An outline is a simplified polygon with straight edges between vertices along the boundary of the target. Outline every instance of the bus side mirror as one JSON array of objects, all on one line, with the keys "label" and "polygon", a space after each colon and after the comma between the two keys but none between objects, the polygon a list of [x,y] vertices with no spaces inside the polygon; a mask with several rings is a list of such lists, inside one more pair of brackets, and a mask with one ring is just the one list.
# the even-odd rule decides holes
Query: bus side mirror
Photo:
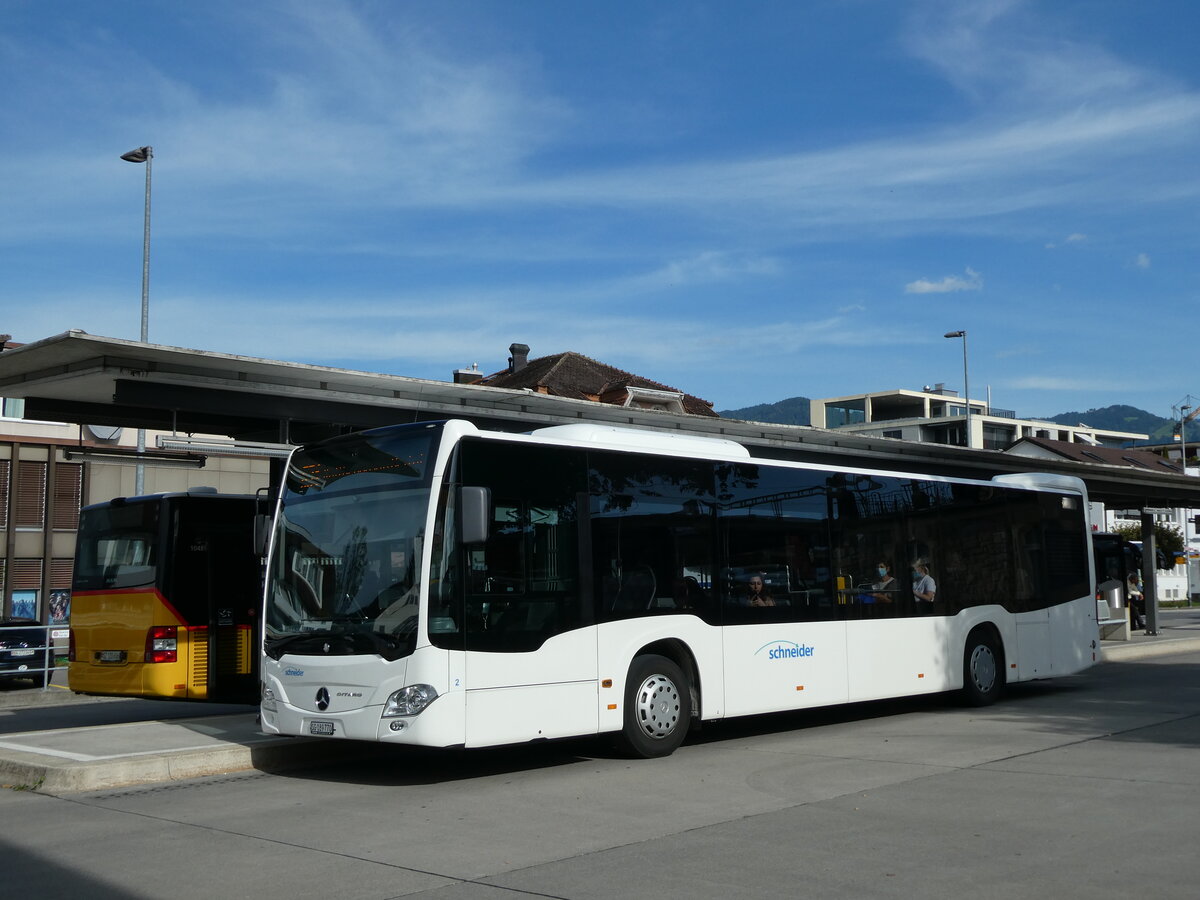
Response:
[{"label": "bus side mirror", "polygon": [[271,530],[271,517],[263,514],[254,515],[253,524],[253,545],[255,554],[260,558],[266,556],[269,537]]},{"label": "bus side mirror", "polygon": [[474,486],[462,486],[459,490],[459,504],[462,542],[466,545],[480,544],[488,540],[491,515],[491,492],[489,488]]}]

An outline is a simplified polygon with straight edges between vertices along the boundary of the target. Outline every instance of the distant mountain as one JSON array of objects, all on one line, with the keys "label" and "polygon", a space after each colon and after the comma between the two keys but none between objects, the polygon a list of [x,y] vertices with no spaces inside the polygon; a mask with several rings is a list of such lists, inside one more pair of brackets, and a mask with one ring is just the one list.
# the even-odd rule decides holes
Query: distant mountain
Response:
[{"label": "distant mountain", "polygon": [[[1129,432],[1137,432],[1149,434],[1151,442],[1170,441],[1173,435],[1173,424],[1171,420],[1128,405],[1113,405],[1104,408],[1087,410],[1086,412],[1067,412],[1046,418],[1047,421],[1065,425],[1077,425],[1081,423],[1097,428]],[[1188,435],[1190,441],[1197,426],[1195,422],[1189,424]]]},{"label": "distant mountain", "polygon": [[[1065,425],[1076,425],[1083,423],[1094,428],[1148,434],[1151,443],[1168,442],[1173,438],[1173,421],[1128,405],[1113,405],[1081,412],[1074,411],[1037,419]],[[803,397],[794,397],[773,403],[756,405],[738,409],[718,411],[720,416],[734,419],[792,425],[810,425],[810,399]],[[1188,424],[1187,440],[1200,443],[1200,417]]]},{"label": "distant mountain", "polygon": [[717,411],[721,417],[743,420],[792,425],[810,425],[810,399],[803,397],[794,397],[769,404],[761,404],[738,409]]}]

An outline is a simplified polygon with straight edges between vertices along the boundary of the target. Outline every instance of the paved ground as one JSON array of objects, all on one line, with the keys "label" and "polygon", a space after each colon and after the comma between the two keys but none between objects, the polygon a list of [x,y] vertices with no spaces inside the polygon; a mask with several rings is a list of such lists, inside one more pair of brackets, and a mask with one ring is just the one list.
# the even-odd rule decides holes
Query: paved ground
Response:
[{"label": "paved ground", "polygon": [[308,897],[492,900],[520,897],[601,898],[960,897],[1194,898],[1200,891],[1200,857],[1195,850],[1200,794],[1200,652],[1188,636],[1176,640],[1136,641],[1082,676],[1014,687],[1006,700],[988,709],[966,709],[940,697],[757,718],[710,728],[667,760],[633,761],[611,757],[586,740],[457,754],[394,750],[370,758],[281,772],[254,771],[161,784],[49,795],[40,791],[0,791],[5,896],[82,895],[91,898]]},{"label": "paved ground", "polygon": [[[275,771],[319,762],[371,756],[380,750],[369,745],[266,736],[258,732],[254,707],[85,697],[70,692],[65,685],[65,673],[58,671],[48,689],[0,686],[0,785],[35,787],[42,792],[61,794],[184,779],[256,769]],[[1128,661],[1200,648],[1200,607],[1193,609],[1161,611],[1158,635],[1134,632],[1128,642],[1108,641],[1102,646],[1105,660]]]}]

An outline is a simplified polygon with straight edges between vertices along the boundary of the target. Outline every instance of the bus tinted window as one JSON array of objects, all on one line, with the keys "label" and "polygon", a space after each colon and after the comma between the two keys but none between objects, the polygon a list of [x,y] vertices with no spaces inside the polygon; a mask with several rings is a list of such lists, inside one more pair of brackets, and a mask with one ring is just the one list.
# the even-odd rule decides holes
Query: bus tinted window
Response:
[{"label": "bus tinted window", "polygon": [[355,435],[345,440],[336,440],[296,453],[289,464],[287,474],[287,491],[300,496],[313,490],[354,491],[401,487],[425,483],[433,460],[436,441],[440,432],[433,427],[416,431],[406,426],[402,432],[386,429]]},{"label": "bus tinted window", "polygon": [[600,619],[622,618],[678,611],[695,612],[715,620],[718,612],[712,601],[714,586],[714,524],[713,465],[709,462],[599,452],[589,454],[588,481],[594,586]]},{"label": "bus tinted window", "polygon": [[717,469],[717,494],[721,524],[720,530],[723,564],[720,587],[726,622],[784,620],[805,621],[833,616],[828,493],[824,474],[743,464],[718,464]]},{"label": "bus tinted window", "polygon": [[591,623],[589,598],[581,586],[579,575],[579,497],[584,485],[584,459],[583,452],[534,446],[463,440],[459,462],[461,483],[491,488],[492,518],[489,540],[482,546],[467,548],[465,612],[440,617],[436,628],[431,626],[431,641],[440,646],[455,646],[465,623],[467,649],[507,651],[535,650],[550,636]]},{"label": "bus tinted window", "polygon": [[211,626],[249,624],[255,620],[261,596],[258,558],[253,553],[253,518],[258,505],[251,499],[240,500],[193,497],[168,500],[171,542],[162,580],[173,606],[189,624]]},{"label": "bus tinted window", "polygon": [[915,615],[920,611],[915,604],[912,591],[911,563],[931,555],[933,539],[930,529],[937,518],[931,511],[939,502],[939,485],[877,474],[831,473],[827,478],[829,502],[832,515],[832,568],[835,576],[837,615],[842,618],[884,618]]},{"label": "bus tinted window", "polygon": [[1039,519],[1046,550],[1044,605],[1057,604],[1089,592],[1087,564],[1088,544],[1077,537],[1081,528],[1086,532],[1085,514],[1079,498],[1046,493],[1037,495]]},{"label": "bus tinted window", "polygon": [[74,590],[98,590],[152,586],[156,583],[159,516],[159,503],[136,503],[91,510],[81,521],[73,579]]},{"label": "bus tinted window", "polygon": [[[488,487],[492,493],[491,528],[487,544],[437,559],[442,570],[433,585],[430,638],[437,646],[512,651],[535,649],[548,637],[592,622],[690,612],[713,624],[870,619],[953,614],[974,606],[996,605],[1013,612],[1035,610],[1088,593],[1085,548],[1077,542],[1082,512],[1071,496],[986,484],[775,466],[769,464],[720,462],[465,439],[461,445],[459,483]],[[933,602],[919,602],[913,591],[918,564],[934,585]],[[452,523],[454,498],[442,502]]]}]

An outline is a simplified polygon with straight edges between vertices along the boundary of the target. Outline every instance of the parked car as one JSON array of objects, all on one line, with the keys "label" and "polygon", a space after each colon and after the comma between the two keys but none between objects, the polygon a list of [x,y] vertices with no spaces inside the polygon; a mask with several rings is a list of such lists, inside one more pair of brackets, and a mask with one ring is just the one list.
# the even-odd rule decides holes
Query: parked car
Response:
[{"label": "parked car", "polygon": [[0,619],[0,680],[29,679],[41,681],[47,657],[45,650],[48,639],[48,631],[41,623],[33,619],[5,617]]}]

